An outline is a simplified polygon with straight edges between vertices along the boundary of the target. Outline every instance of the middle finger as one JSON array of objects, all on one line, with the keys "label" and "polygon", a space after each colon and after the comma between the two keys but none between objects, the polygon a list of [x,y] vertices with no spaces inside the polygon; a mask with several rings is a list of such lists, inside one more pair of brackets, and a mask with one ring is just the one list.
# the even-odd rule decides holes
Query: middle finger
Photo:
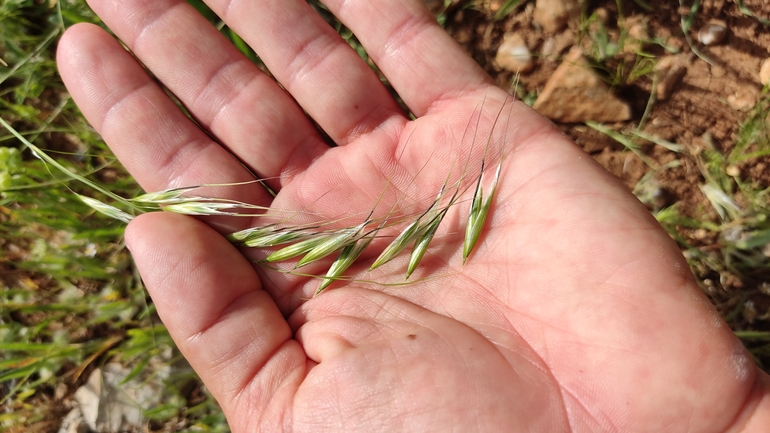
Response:
[{"label": "middle finger", "polygon": [[115,33],[139,58],[180,100],[189,110],[200,124],[210,132],[262,178],[282,177],[282,182],[268,180],[273,188],[278,189],[295,174],[304,170],[316,158],[328,149],[312,124],[290,96],[246,58],[210,23],[184,0],[133,0],[128,2],[113,0],[90,0],[89,4]]},{"label": "middle finger", "polygon": [[403,121],[403,113],[375,73],[358,55],[310,6],[306,0],[205,0],[207,4],[248,42],[279,81],[308,113],[337,144],[344,145],[376,129],[389,120]]}]

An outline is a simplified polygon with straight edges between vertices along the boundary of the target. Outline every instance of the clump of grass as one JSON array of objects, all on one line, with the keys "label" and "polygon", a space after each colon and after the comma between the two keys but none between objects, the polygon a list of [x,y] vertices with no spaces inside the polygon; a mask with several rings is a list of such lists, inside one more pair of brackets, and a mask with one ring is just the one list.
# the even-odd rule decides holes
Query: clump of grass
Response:
[{"label": "clump of grass", "polygon": [[[53,44],[65,27],[80,21],[100,23],[83,0],[44,2],[21,0],[0,3],[0,120],[40,150],[34,151],[21,145],[17,137],[0,127],[0,402],[0,431],[56,431],[70,408],[72,395],[93,369],[108,361],[121,362],[137,380],[151,377],[175,358],[167,359],[159,355],[174,352],[174,345],[164,327],[155,323],[153,308],[123,242],[124,222],[105,217],[94,210],[94,206],[126,221],[136,208],[159,206],[120,200],[140,193],[139,187],[118,164],[68,96],[56,72]],[[203,431],[223,431],[227,429],[222,412],[205,392],[187,397],[188,383],[196,378],[188,372],[170,375],[161,399],[167,403],[144,408],[153,429],[181,425]],[[39,158],[53,154],[57,166]],[[70,174],[88,180],[90,186]]]},{"label": "clump of grass", "polygon": [[[770,142],[767,138],[770,130],[766,117],[770,114],[770,96],[765,90],[753,111],[740,126],[738,140],[729,152],[723,152],[716,146],[706,146],[701,153],[693,155],[703,179],[700,188],[710,208],[701,209],[700,215],[684,216],[677,205],[665,208],[656,213],[656,218],[685,250],[685,256],[704,290],[712,299],[730,325],[744,341],[760,367],[767,369],[770,365],[770,314],[758,311],[757,305],[770,294],[770,234],[770,190],[757,179],[751,179],[741,170],[741,166],[770,154]],[[715,238],[715,244],[702,246],[697,238]],[[715,219],[708,215],[715,214]]]}]

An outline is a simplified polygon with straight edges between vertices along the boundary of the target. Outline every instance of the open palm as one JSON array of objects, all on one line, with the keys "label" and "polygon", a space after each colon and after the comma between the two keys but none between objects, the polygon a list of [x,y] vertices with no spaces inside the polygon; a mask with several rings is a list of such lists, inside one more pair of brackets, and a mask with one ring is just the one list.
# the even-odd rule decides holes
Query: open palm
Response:
[{"label": "open palm", "polygon": [[[134,220],[127,231],[129,244],[159,312],[179,346],[221,404],[234,431],[576,431],[725,431],[767,427],[770,408],[767,380],[698,289],[679,251],[639,202],[545,120],[520,103],[513,102],[450,40],[418,0],[328,0],[324,3],[355,32],[371,56],[418,119],[409,122],[374,73],[303,0],[211,0],[206,2],[257,51],[284,89],[249,62],[183,0],[91,0],[92,7],[154,75],[174,93],[205,131],[184,115],[134,59],[107,33],[92,25],[76,25],[60,40],[59,69],[72,95],[127,168],[148,191],[197,184],[247,181],[254,171],[279,193],[274,198],[257,185],[220,188],[211,193],[327,220],[364,218],[370,209],[418,213],[431,204],[450,171],[461,173],[466,160],[477,174],[486,136],[493,136],[494,166],[502,150],[504,164],[495,203],[476,251],[463,267],[461,250],[467,204],[451,211],[410,285],[381,285],[361,280],[403,281],[404,262],[397,260],[369,274],[364,270],[374,257],[363,257],[364,268],[351,270],[354,281],[335,283],[327,292],[310,300],[319,280],[257,269],[217,232],[243,228],[243,220],[210,221],[218,231],[195,219],[171,214],[149,214]],[[305,112],[340,146],[330,149]]]}]

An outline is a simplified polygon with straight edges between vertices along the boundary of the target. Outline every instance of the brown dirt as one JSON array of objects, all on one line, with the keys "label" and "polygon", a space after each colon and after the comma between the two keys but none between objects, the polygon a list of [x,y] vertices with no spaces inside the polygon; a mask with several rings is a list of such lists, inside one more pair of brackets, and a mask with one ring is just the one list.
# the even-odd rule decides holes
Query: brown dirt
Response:
[{"label": "brown dirt", "polygon": [[[704,147],[704,133],[720,150],[729,151],[736,143],[738,126],[748,113],[735,110],[726,101],[734,95],[748,93],[751,100],[756,101],[761,89],[758,76],[760,63],[770,55],[770,31],[753,18],[743,15],[733,2],[722,0],[704,0],[693,24],[693,33],[711,19],[721,19],[727,23],[729,30],[726,40],[720,45],[707,47],[694,43],[715,64],[711,66],[692,53],[682,33],[678,7],[674,3],[657,5],[654,12],[646,12],[630,1],[621,2],[625,19],[625,28],[644,22],[649,35],[667,39],[666,44],[679,49],[690,62],[682,82],[667,101],[657,101],[648,118],[644,132],[683,145],[694,155]],[[479,1],[479,10],[460,8],[448,10],[447,30],[502,87],[510,86],[513,73],[501,70],[494,62],[495,54],[506,32],[515,31],[523,35],[536,57],[535,71],[519,77],[525,91],[536,95],[544,86],[559,64],[560,60],[573,45],[587,46],[591,43],[579,35],[578,23],[572,22],[566,30],[556,34],[546,34],[531,21],[534,2],[528,2],[505,19],[496,22],[488,19],[503,2],[492,0]],[[561,128],[616,176],[632,187],[649,169],[643,164],[625,162],[630,158],[620,144],[605,136],[582,125],[562,124]],[[685,165],[679,169],[669,170],[659,180],[664,188],[674,193],[671,198],[686,205],[682,208],[691,216],[705,200],[697,187],[698,180],[703,180],[693,165]],[[635,119],[619,128],[636,126],[644,113],[652,86],[651,75],[628,81],[615,90],[633,106]],[[587,16],[601,9],[607,17],[604,24],[611,35],[620,35],[616,2],[593,2],[585,11]],[[770,18],[770,5],[760,0],[743,2],[758,16]],[[767,185],[770,178],[756,162],[743,168]],[[658,152],[656,147],[645,153],[661,164],[674,159],[670,151]],[[661,46],[647,44],[642,47],[645,52],[659,56],[664,54]],[[544,45],[553,45],[550,55],[542,55]],[[629,52],[622,60],[633,62],[635,55]],[[620,63],[617,59],[609,63]]]}]

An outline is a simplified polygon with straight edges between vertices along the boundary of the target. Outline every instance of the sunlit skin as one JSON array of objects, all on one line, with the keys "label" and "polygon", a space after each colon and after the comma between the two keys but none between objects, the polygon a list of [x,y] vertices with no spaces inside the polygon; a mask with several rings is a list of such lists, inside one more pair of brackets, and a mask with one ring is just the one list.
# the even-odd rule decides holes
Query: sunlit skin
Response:
[{"label": "sunlit skin", "polygon": [[[258,270],[220,234],[255,221],[218,221],[213,227],[191,217],[162,213],[142,215],[129,225],[125,237],[160,315],[183,353],[220,403],[234,432],[321,431],[770,432],[770,383],[700,291],[678,249],[638,200],[552,125],[520,102],[507,103],[494,140],[505,156],[494,205],[474,252],[463,267],[462,246],[467,199],[451,213],[407,286],[386,286],[358,281],[339,282],[309,301],[320,280]],[[206,3],[253,47],[285,90],[251,64],[183,0],[91,0],[91,7],[154,75],[174,93],[215,141],[185,116],[115,38],[93,25],[73,25],[59,42],[58,63],[67,87],[86,116],[145,190],[252,179],[239,160],[279,193],[273,198],[257,184],[208,191],[254,204],[309,212],[320,218],[367,214],[382,194],[378,209],[419,212],[429,206],[456,160],[479,161],[483,146],[469,147],[468,120],[482,113],[473,130],[487,135],[507,95],[441,29],[419,0],[326,0],[327,7],[352,29],[418,120],[408,120],[370,68],[301,0],[211,0]],[[405,261],[384,264],[381,276],[403,279]],[[331,149],[303,110],[339,145]]]}]

